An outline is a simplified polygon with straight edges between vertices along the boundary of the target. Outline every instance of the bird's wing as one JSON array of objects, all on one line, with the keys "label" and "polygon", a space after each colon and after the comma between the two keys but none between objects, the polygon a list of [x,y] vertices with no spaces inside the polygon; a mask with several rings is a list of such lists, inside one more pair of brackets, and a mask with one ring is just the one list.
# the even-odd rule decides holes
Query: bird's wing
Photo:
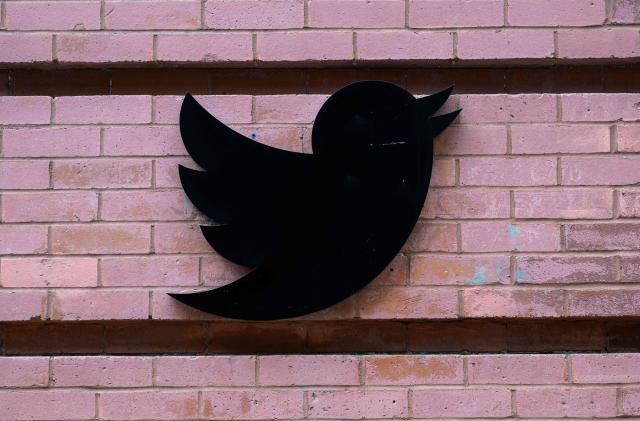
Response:
[{"label": "bird's wing", "polygon": [[205,237],[215,250],[227,259],[244,266],[255,267],[265,262],[266,258],[278,252],[290,238],[286,231],[291,225],[291,219],[305,202],[303,195],[314,161],[310,155],[277,149],[254,141],[236,132],[221,122],[204,109],[191,95],[187,94],[183,102],[180,115],[180,131],[186,149],[194,160],[205,171],[199,171],[180,166],[180,178],[186,194],[195,206],[220,225],[202,227]]}]

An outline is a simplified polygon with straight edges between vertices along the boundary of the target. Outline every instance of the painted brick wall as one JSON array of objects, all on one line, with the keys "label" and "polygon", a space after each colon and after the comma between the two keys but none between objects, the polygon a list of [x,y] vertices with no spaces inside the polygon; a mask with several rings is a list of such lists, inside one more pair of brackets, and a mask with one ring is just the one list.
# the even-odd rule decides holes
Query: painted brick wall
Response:
[{"label": "painted brick wall", "polygon": [[135,64],[172,63],[203,65],[299,64],[316,66],[331,64],[391,62],[434,63],[488,61],[549,63],[576,60],[632,61],[640,56],[640,8],[635,0],[310,0],[235,0],[65,1],[34,1],[13,0],[1,2],[3,19],[0,23],[0,62],[22,65],[63,65],[118,66]]},{"label": "painted brick wall", "polygon": [[[640,312],[640,200],[640,192],[633,186],[640,182],[640,94],[591,94],[535,95],[465,95],[454,97],[447,106],[464,108],[459,121],[437,140],[432,186],[420,221],[400,255],[379,279],[352,299],[308,318],[329,319],[441,319],[499,317],[530,317],[637,316]],[[164,294],[168,291],[219,286],[237,278],[243,270],[214,255],[196,226],[205,219],[187,200],[177,178],[177,163],[195,165],[186,155],[176,126],[181,96],[100,96],[96,97],[0,97],[2,149],[0,264],[0,320],[200,319],[208,316],[191,310]],[[212,96],[200,98],[212,113],[256,140],[291,150],[309,151],[310,125],[325,96],[284,95],[280,96]]]},{"label": "painted brick wall", "polygon": [[498,355],[477,355],[465,356],[453,354],[424,356],[389,355],[223,356],[186,357],[182,356],[134,357],[5,357],[0,360],[0,368],[5,374],[0,380],[0,417],[4,420],[152,420],[309,419],[479,419],[515,417],[519,419],[604,418],[640,419],[640,378],[640,354]]}]

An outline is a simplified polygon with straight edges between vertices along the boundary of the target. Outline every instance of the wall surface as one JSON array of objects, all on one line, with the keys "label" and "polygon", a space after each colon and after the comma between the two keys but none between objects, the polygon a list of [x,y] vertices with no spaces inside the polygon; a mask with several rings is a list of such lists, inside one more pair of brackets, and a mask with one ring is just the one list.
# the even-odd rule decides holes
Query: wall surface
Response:
[{"label": "wall surface", "polygon": [[[640,419],[640,27],[640,0],[0,0],[0,420],[465,419]],[[435,161],[428,198],[414,233],[390,266],[368,287],[332,308],[294,320],[264,323],[234,322],[191,310],[165,293],[220,287],[247,272],[214,253],[197,227],[208,220],[186,199],[177,176],[178,163],[196,168],[179,138],[178,115],[183,95],[189,91],[219,120],[260,143],[311,154],[311,130],[316,114],[328,95],[344,84],[361,79],[387,79],[420,96],[456,83],[458,89],[441,112],[462,108],[461,116],[435,143]]]}]

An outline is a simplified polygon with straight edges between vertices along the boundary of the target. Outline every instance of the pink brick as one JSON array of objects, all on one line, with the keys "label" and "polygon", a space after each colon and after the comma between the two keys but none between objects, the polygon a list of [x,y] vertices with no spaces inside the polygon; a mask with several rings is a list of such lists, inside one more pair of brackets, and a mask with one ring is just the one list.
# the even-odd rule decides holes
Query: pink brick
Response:
[{"label": "pink brick", "polygon": [[537,223],[523,223],[515,225],[504,222],[472,223],[463,223],[461,228],[462,250],[470,252],[509,251],[560,251],[560,234],[558,225]]},{"label": "pink brick", "polygon": [[369,288],[362,291],[358,297],[360,317],[364,319],[448,319],[458,317],[458,300],[456,291],[451,289],[437,289],[421,287],[386,287]]},{"label": "pink brick", "polygon": [[463,384],[463,374],[462,359],[456,356],[443,356],[435,355],[431,356],[403,355],[375,356],[366,357],[365,364],[364,382],[368,385],[419,385],[442,384]]},{"label": "pink brick", "polygon": [[96,159],[92,160],[67,160],[54,162],[52,172],[54,188],[133,188],[150,187],[152,173],[150,160],[142,159]]},{"label": "pink brick", "polygon": [[431,173],[430,185],[434,187],[455,186],[455,161],[452,159],[435,159],[433,162],[432,175]]},{"label": "pink brick", "polygon": [[293,62],[316,61],[341,61],[345,62],[353,59],[353,37],[351,32],[343,31],[336,32],[311,31],[307,32],[258,32],[257,37],[257,43],[256,50],[257,60],[265,62]]},{"label": "pink brick", "polygon": [[197,164],[195,164],[191,158],[184,157],[182,158],[163,158],[155,160],[155,186],[158,188],[169,188],[176,187],[183,188],[179,178],[179,164],[191,168],[198,168]]},{"label": "pink brick", "polygon": [[640,290],[628,289],[610,289],[606,290],[596,290],[568,291],[567,298],[567,316],[572,317],[591,317],[596,316],[600,317],[613,316],[617,317],[632,316],[634,317],[640,314]]},{"label": "pink brick", "polygon": [[499,0],[412,0],[409,3],[409,27],[418,28],[450,28],[473,27],[502,26],[504,22],[504,2]]},{"label": "pink brick", "polygon": [[611,190],[576,190],[562,189],[564,190],[532,191],[516,191],[514,195],[515,201],[515,217],[520,219],[529,218],[564,219],[608,219],[612,217],[613,211],[613,195]]},{"label": "pink brick", "polygon": [[622,402],[622,412],[626,415],[640,415],[640,389],[636,388],[631,389],[623,389]]},{"label": "pink brick", "polygon": [[582,29],[562,30],[558,31],[558,55],[560,59],[565,59],[618,58],[637,58],[640,54],[640,34],[635,28],[596,28],[592,29]]},{"label": "pink brick", "polygon": [[156,253],[210,253],[212,250],[211,246],[207,243],[198,225],[194,225],[183,223],[174,223],[170,224],[156,224],[154,227],[154,249]]},{"label": "pink brick", "polygon": [[273,419],[289,419],[302,417],[303,390],[271,389],[255,389],[251,390],[202,391],[202,419],[211,420],[226,420],[241,419],[250,420]]},{"label": "pink brick", "polygon": [[555,157],[518,157],[516,158],[465,158],[460,160],[460,184],[466,186],[536,186],[555,185],[557,177],[556,170],[557,161]]},{"label": "pink brick", "polygon": [[556,109],[556,96],[548,94],[531,94],[509,95],[500,94],[486,95],[472,95],[458,95],[460,107],[464,110],[457,119],[458,123],[498,123],[521,122],[543,122],[556,121],[557,114]]},{"label": "pink brick", "polygon": [[517,256],[516,261],[516,282],[520,284],[553,284],[576,283],[608,283],[615,282],[617,275],[616,265],[612,257],[592,256],[549,257],[543,256]]},{"label": "pink brick", "polygon": [[606,14],[604,0],[566,0],[562,1],[554,0],[508,0],[508,21],[511,26],[581,26],[604,25]]},{"label": "pink brick", "polygon": [[132,1],[109,1],[105,3],[104,21],[105,29],[128,30],[159,29],[200,29],[201,2],[197,0],[182,1],[168,1],[144,3]]},{"label": "pink brick", "polygon": [[269,95],[265,96],[257,96],[255,99],[255,117],[257,123],[312,123],[314,120],[320,108],[327,98],[325,95]]},{"label": "pink brick", "polygon": [[71,258],[22,258],[2,258],[2,272],[0,272],[0,284],[6,287],[97,287],[97,259],[77,257]]},{"label": "pink brick", "polygon": [[248,138],[260,143],[280,149],[296,152],[302,152],[302,131],[305,130],[301,127],[266,127],[243,126],[239,127],[232,127],[234,130]]},{"label": "pink brick", "polygon": [[[640,152],[640,125],[623,125],[625,124],[616,126],[617,136],[617,147],[618,151],[625,152]],[[6,149],[6,143],[5,146]]]},{"label": "pink brick", "polygon": [[321,391],[317,391],[309,393],[309,416],[318,419],[359,419],[372,418],[376,419],[387,418],[400,419],[408,416],[408,401],[406,391],[402,390],[369,390]]},{"label": "pink brick", "polygon": [[73,1],[22,1],[18,2],[9,2],[5,3],[6,27],[10,30],[91,30],[100,29],[100,6],[99,2]]},{"label": "pink brick", "polygon": [[102,417],[112,420],[135,420],[142,419],[165,420],[180,420],[195,419],[198,408],[198,397],[196,391],[146,391],[142,392],[122,391],[122,392],[101,393]]},{"label": "pink brick", "polygon": [[413,391],[413,416],[418,417],[447,417],[508,417],[511,413],[511,392],[505,388],[477,389],[426,389]]},{"label": "pink brick", "polygon": [[111,156],[142,155],[160,156],[173,155],[186,155],[187,153],[180,136],[180,132],[178,126],[165,127],[163,126],[133,126],[131,127],[109,127],[104,130],[104,155]]},{"label": "pink brick", "polygon": [[[251,109],[252,111],[252,97],[248,95],[221,95],[219,96],[195,96],[195,99],[206,109],[219,120],[226,124],[243,123],[250,123],[252,120]],[[155,103],[153,120],[155,123],[179,125],[179,120],[180,110],[184,97],[180,96],[157,96],[153,98]]]},{"label": "pink brick", "polygon": [[469,384],[559,384],[567,382],[566,359],[564,355],[533,355],[479,355],[467,357],[468,378]]},{"label": "pink brick", "polygon": [[616,156],[580,157],[562,157],[561,170],[562,184],[569,185],[601,185],[605,186],[620,185],[633,185],[640,182],[640,174],[637,170],[640,164],[640,157],[632,155],[624,156]]},{"label": "pink brick", "polygon": [[554,51],[554,37],[552,31],[538,29],[534,30],[528,29],[499,29],[491,30],[459,31],[457,55],[461,60],[479,60],[516,59],[528,60],[537,59],[549,59],[553,57]]},{"label": "pink brick", "polygon": [[[207,256],[202,258],[201,267],[201,278],[204,284],[208,286],[222,286],[227,284],[240,278],[248,273],[250,269],[231,262],[217,255]],[[207,245],[207,252],[211,253],[211,246]]]},{"label": "pink brick", "polygon": [[634,250],[640,247],[640,224],[626,223],[615,223],[613,224],[574,224],[566,226],[567,248],[570,250]]},{"label": "pink brick", "polygon": [[8,157],[67,157],[98,156],[100,152],[100,129],[92,127],[49,127],[45,128],[31,128],[3,129],[3,156]]},{"label": "pink brick", "polygon": [[255,386],[255,357],[245,356],[163,356],[155,359],[156,373],[156,385],[161,386],[181,387],[188,386]]},{"label": "pink brick", "polygon": [[156,256],[152,257],[102,257],[100,265],[102,286],[125,286],[129,287],[150,286],[159,286],[198,285],[198,268],[199,262],[197,257],[185,257],[173,256],[167,257]]},{"label": "pink brick", "polygon": [[422,211],[422,217],[433,219],[465,219],[488,218],[509,218],[510,212],[510,200],[508,191],[473,189],[431,189],[428,194],[425,206]]},{"label": "pink brick", "polygon": [[545,154],[568,153],[586,153],[609,152],[610,148],[609,127],[604,125],[599,126],[571,125],[515,125],[511,127],[512,133],[512,153],[517,154]]},{"label": "pink brick", "polygon": [[507,151],[507,132],[505,126],[455,125],[448,128],[435,140],[434,145],[436,155],[480,155],[505,154]]},{"label": "pink brick", "polygon": [[151,358],[145,357],[86,356],[71,356],[69,357],[54,357],[52,365],[52,384],[56,387],[143,387],[152,385],[152,367]]},{"label": "pink brick", "polygon": [[302,0],[285,0],[265,1],[243,0],[230,1],[220,0],[208,0],[205,4],[205,23],[207,27],[217,29],[285,29],[302,28],[304,24],[304,4]]},{"label": "pink brick", "polygon": [[58,290],[51,294],[51,320],[120,320],[147,319],[149,314],[149,295],[147,291],[127,291],[73,290]]},{"label": "pink brick", "polygon": [[621,217],[640,217],[640,191],[630,190],[624,190],[619,193],[619,212]]},{"label": "pink brick", "polygon": [[636,282],[640,282],[640,256],[621,256],[620,259],[620,263],[621,281]]},{"label": "pink brick", "polygon": [[[185,292],[185,288],[175,289],[154,290],[152,294],[151,309],[152,319],[157,320],[219,320],[219,317],[194,309],[179,302],[167,294],[170,292]],[[191,288],[187,290],[188,293],[196,290]]]},{"label": "pink brick", "polygon": [[615,0],[613,15],[611,19],[613,23],[636,23],[640,22],[640,4],[633,0]]},{"label": "pink brick", "polygon": [[414,228],[403,248],[403,250],[410,252],[428,252],[435,251],[452,252],[457,250],[456,229],[456,224],[440,223],[432,223],[418,222]]},{"label": "pink brick", "polygon": [[0,419],[7,420],[38,420],[42,421],[85,420],[94,419],[95,410],[95,393],[90,391],[64,391],[43,390],[39,391],[0,391]]},{"label": "pink brick", "polygon": [[193,63],[220,62],[247,62],[253,59],[252,37],[250,33],[224,33],[177,34],[161,34],[157,36],[157,60],[163,62]]},{"label": "pink brick", "polygon": [[[47,299],[47,295],[46,291],[23,291],[17,292],[13,291],[9,292],[5,291],[0,291],[0,320],[5,321],[25,321],[44,320],[46,313]],[[0,403],[0,412],[3,407]]]},{"label": "pink brick", "polygon": [[138,253],[148,253],[150,244],[150,230],[147,225],[133,224],[120,225],[116,224],[77,224],[73,225],[58,225],[51,227],[51,252],[55,254],[115,254]]},{"label": "pink brick", "polygon": [[151,123],[151,97],[144,95],[129,95],[127,96],[81,96],[59,97],[55,99],[55,122],[59,124],[124,124]]},{"label": "pink brick", "polygon": [[44,387],[48,385],[49,371],[49,357],[14,357],[4,356],[0,361],[0,371],[2,375],[0,378],[0,386],[13,388],[24,387]]},{"label": "pink brick", "polygon": [[153,35],[145,33],[88,33],[84,34],[57,34],[56,44],[57,58],[62,63],[119,63],[148,62],[153,59]]},{"label": "pink brick", "polygon": [[469,256],[429,255],[412,255],[411,259],[410,280],[411,285],[471,285],[510,284],[510,264],[508,256]]},{"label": "pink brick", "polygon": [[335,385],[339,386],[360,384],[358,371],[359,359],[351,356],[324,355],[278,356],[259,356],[258,369],[258,381],[260,385],[275,386],[284,386]]},{"label": "pink brick", "polygon": [[[51,116],[51,98],[44,96],[0,96],[0,125],[27,124],[49,124]],[[3,51],[1,40],[2,36],[0,34],[0,51]],[[1,53],[0,53],[0,62],[2,59]]]},{"label": "pink brick", "polygon": [[15,63],[27,63],[52,62],[52,36],[48,34],[30,33],[31,34],[19,33],[5,33],[0,35],[0,63],[6,64]]},{"label": "pink brick", "polygon": [[529,388],[516,390],[516,411],[519,416],[536,418],[547,417],[593,418],[616,417],[616,388],[553,388],[537,389]]},{"label": "pink brick", "polygon": [[310,27],[335,28],[394,28],[404,27],[405,23],[405,6],[403,1],[395,0],[381,0],[370,2],[355,0],[315,0],[308,3],[308,19]]},{"label": "pink brick", "polygon": [[0,224],[0,254],[40,254],[47,252],[47,227],[35,225],[14,225]]},{"label": "pink brick", "polygon": [[452,34],[445,32],[417,32],[404,30],[384,32],[365,31],[357,33],[357,58],[361,60],[403,60],[424,61],[447,60],[453,58],[453,43]]},{"label": "pink brick", "polygon": [[636,383],[640,381],[640,354],[617,354],[576,354],[571,356],[573,379],[573,383]]},{"label": "pink brick", "polygon": [[565,94],[561,96],[563,121],[629,121],[640,120],[640,94],[624,93],[610,94],[595,93],[591,94]]},{"label": "pink brick", "polygon": [[49,161],[29,161],[25,160],[19,161],[5,161],[0,161],[0,173],[3,177],[0,177],[0,189],[17,189],[21,190],[34,189],[45,189],[49,187]]},{"label": "pink brick", "polygon": [[102,193],[102,201],[101,218],[106,221],[146,221],[159,220],[163,221],[180,220],[194,220],[199,214],[183,191],[138,191],[132,192],[112,191]]},{"label": "pink brick", "polygon": [[92,221],[97,218],[98,202],[98,194],[93,192],[48,192],[44,193],[7,194],[3,195],[2,218],[4,222],[27,222]]},{"label": "pink brick", "polygon": [[485,288],[464,289],[462,293],[464,316],[469,317],[518,317],[522,318],[555,317],[561,316],[563,311],[563,290],[542,289],[529,290],[500,288],[493,289]]}]

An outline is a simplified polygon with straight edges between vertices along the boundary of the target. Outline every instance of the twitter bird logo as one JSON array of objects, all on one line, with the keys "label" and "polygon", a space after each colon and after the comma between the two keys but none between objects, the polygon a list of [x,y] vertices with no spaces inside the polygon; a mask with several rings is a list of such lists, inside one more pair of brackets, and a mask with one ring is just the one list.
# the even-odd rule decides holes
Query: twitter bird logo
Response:
[{"label": "twitter bird logo", "polygon": [[255,269],[231,284],[208,291],[169,295],[190,306],[223,317],[247,320],[272,320],[300,316],[326,308],[347,298],[368,284],[390,263],[407,239],[418,219],[428,191],[433,158],[433,139],[455,119],[460,111],[434,116],[450,95],[452,88],[418,99],[400,87],[383,81],[361,81],[338,90],[323,104],[314,122],[312,134],[313,154],[294,153],[263,145],[234,131],[211,115],[189,94],[184,98],[180,115],[181,136],[188,152],[203,171],[179,167],[180,178],[186,194],[196,207],[220,225],[201,226],[205,239],[225,259]]}]

